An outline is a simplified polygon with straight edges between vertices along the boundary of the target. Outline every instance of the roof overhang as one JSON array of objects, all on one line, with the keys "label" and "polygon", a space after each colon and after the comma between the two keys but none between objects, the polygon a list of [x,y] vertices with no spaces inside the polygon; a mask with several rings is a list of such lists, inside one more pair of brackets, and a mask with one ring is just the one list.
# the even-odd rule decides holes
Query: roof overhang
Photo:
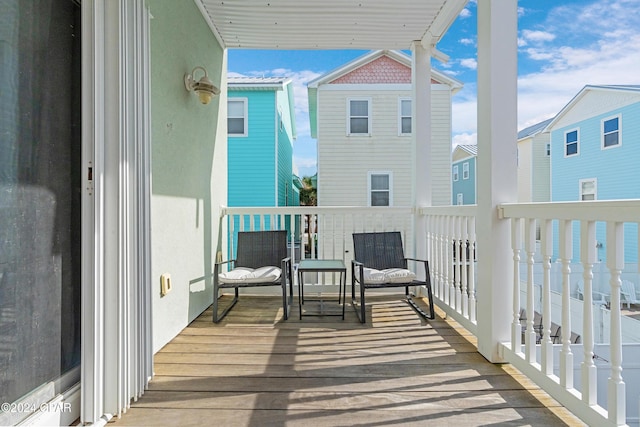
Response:
[{"label": "roof overhang", "polygon": [[629,93],[630,92],[640,94],[640,86],[636,85],[630,85],[626,86],[622,85],[586,85],[574,97],[553,119],[544,129],[542,132],[551,132],[556,125],[575,105],[579,103],[582,98],[584,98],[587,93],[591,91],[625,92]]},{"label": "roof overhang", "polygon": [[194,0],[200,9],[223,48],[284,49],[409,49],[412,42],[419,41],[426,47],[435,46],[467,3],[467,0],[361,0],[354,1],[336,0]]}]

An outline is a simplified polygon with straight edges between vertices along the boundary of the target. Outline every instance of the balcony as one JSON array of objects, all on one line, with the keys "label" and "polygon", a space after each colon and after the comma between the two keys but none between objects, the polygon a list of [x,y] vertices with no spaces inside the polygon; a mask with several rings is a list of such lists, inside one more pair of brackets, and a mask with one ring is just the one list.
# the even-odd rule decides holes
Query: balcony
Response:
[{"label": "balcony", "polygon": [[220,324],[213,324],[211,309],[204,313],[178,336],[155,355],[155,375],[148,390],[115,425],[165,425],[198,426],[208,423],[218,426],[321,425],[423,425],[427,423],[465,425],[511,424],[547,426],[579,423],[572,415],[509,365],[495,365],[488,362],[477,352],[474,337],[439,310],[437,320],[425,322],[397,294],[372,298],[367,315],[372,320],[363,326],[350,306],[344,321],[326,317],[298,319],[296,305],[289,320],[283,322],[281,300],[276,296],[248,296],[240,299],[238,304]]},{"label": "balcony", "polygon": [[[313,318],[298,322],[295,309],[289,321],[282,321],[277,298],[266,295],[246,297],[223,324],[213,325],[209,309],[155,356],[156,374],[149,391],[120,422],[124,425],[133,424],[152,409],[163,417],[179,417],[182,421],[199,417],[184,410],[200,409],[204,415],[236,425],[292,424],[417,424],[436,417],[464,425],[510,422],[551,426],[576,415],[590,425],[637,425],[640,370],[635,364],[640,347],[632,330],[636,321],[622,315],[620,294],[622,278],[638,273],[625,268],[624,246],[628,224],[636,226],[640,215],[640,201],[526,204],[500,204],[498,217],[511,224],[510,242],[511,254],[500,263],[512,272],[512,304],[502,308],[511,320],[510,335],[496,344],[505,365],[489,364],[478,351],[479,344],[490,335],[482,325],[483,293],[478,291],[478,271],[484,267],[483,249],[497,242],[477,242],[475,227],[477,206],[406,208],[309,207],[289,208],[226,208],[222,210],[224,250],[233,253],[234,234],[240,230],[289,229],[294,265],[305,252],[307,257],[352,259],[352,232],[401,230],[407,255],[429,258],[438,314],[436,321],[423,322],[397,295],[378,295],[367,308],[373,323],[359,324],[351,307],[344,322]],[[318,292],[337,292],[337,281],[329,274],[316,276],[313,284]],[[606,221],[606,262],[599,263],[595,255],[597,232]],[[540,333],[535,331],[533,318],[521,320],[521,310],[541,315]],[[600,305],[592,296],[607,286],[608,306]],[[562,337],[552,341],[551,324],[561,325]],[[575,281],[582,280],[582,300],[577,298]],[[593,274],[597,267],[600,277],[597,290]],[[573,246],[582,248],[574,257]]]}]

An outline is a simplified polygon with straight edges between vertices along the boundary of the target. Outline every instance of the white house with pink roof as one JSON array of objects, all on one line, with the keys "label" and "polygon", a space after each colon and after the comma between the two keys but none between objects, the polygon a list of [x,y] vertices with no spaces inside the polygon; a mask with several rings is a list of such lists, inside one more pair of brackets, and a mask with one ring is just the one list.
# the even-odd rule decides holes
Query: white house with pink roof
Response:
[{"label": "white house with pink roof", "polygon": [[[368,53],[308,83],[311,134],[317,141],[318,165],[318,206],[411,206],[415,182],[413,178],[415,166],[411,124],[412,112],[411,58],[402,52],[390,50],[376,50]],[[451,96],[462,88],[462,83],[435,70],[431,70],[431,159],[424,159],[424,165],[432,167],[433,205],[451,205],[450,167],[451,163]]]}]

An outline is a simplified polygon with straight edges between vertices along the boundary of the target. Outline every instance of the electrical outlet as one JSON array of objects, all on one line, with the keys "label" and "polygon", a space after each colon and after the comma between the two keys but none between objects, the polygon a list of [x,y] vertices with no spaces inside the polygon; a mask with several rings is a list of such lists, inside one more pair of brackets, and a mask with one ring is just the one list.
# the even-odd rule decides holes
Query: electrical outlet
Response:
[{"label": "electrical outlet", "polygon": [[165,273],[161,275],[161,296],[164,296],[170,292],[172,288],[171,277],[170,273]]}]

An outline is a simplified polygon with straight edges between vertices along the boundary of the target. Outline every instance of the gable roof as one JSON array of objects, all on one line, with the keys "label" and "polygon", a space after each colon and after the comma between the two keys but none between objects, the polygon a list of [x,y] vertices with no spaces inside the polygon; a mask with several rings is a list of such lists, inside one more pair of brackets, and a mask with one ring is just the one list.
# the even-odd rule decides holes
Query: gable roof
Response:
[{"label": "gable roof", "polygon": [[577,104],[589,93],[593,91],[629,93],[640,95],[640,85],[587,85],[564,107],[560,111],[545,128],[543,131],[547,132],[551,131],[554,126]]},{"label": "gable roof", "polygon": [[283,77],[258,77],[236,76],[231,76],[227,78],[227,91],[286,91],[289,108],[289,114],[292,130],[292,135],[293,139],[297,139],[297,133],[295,117],[295,112],[294,97],[292,79]]},{"label": "gable roof", "polygon": [[468,158],[477,156],[477,145],[473,144],[462,144],[456,146],[453,151],[452,158],[453,162],[455,162]]},{"label": "gable roof", "polygon": [[[329,72],[322,75],[308,83],[308,87],[312,89],[318,88],[321,85],[329,83],[355,70],[384,56],[388,57],[404,65],[410,69],[412,60],[410,56],[401,51],[389,50],[373,50]],[[436,81],[437,83],[449,85],[454,93],[460,90],[464,86],[462,82],[439,71],[432,68],[431,73],[432,80]]]},{"label": "gable roof", "polygon": [[542,132],[553,119],[551,118],[546,120],[525,128],[518,132],[517,137],[518,140],[534,136]]},{"label": "gable roof", "polygon": [[[373,50],[311,81],[307,84],[308,88],[308,100],[311,136],[317,138],[317,91],[320,86],[334,82],[342,77],[355,72],[359,69],[383,57],[386,57],[410,69],[412,65],[412,60],[410,56],[400,51],[390,50]],[[450,86],[453,94],[459,91],[463,86],[462,82],[439,71],[431,68],[431,78],[433,82]]]}]

